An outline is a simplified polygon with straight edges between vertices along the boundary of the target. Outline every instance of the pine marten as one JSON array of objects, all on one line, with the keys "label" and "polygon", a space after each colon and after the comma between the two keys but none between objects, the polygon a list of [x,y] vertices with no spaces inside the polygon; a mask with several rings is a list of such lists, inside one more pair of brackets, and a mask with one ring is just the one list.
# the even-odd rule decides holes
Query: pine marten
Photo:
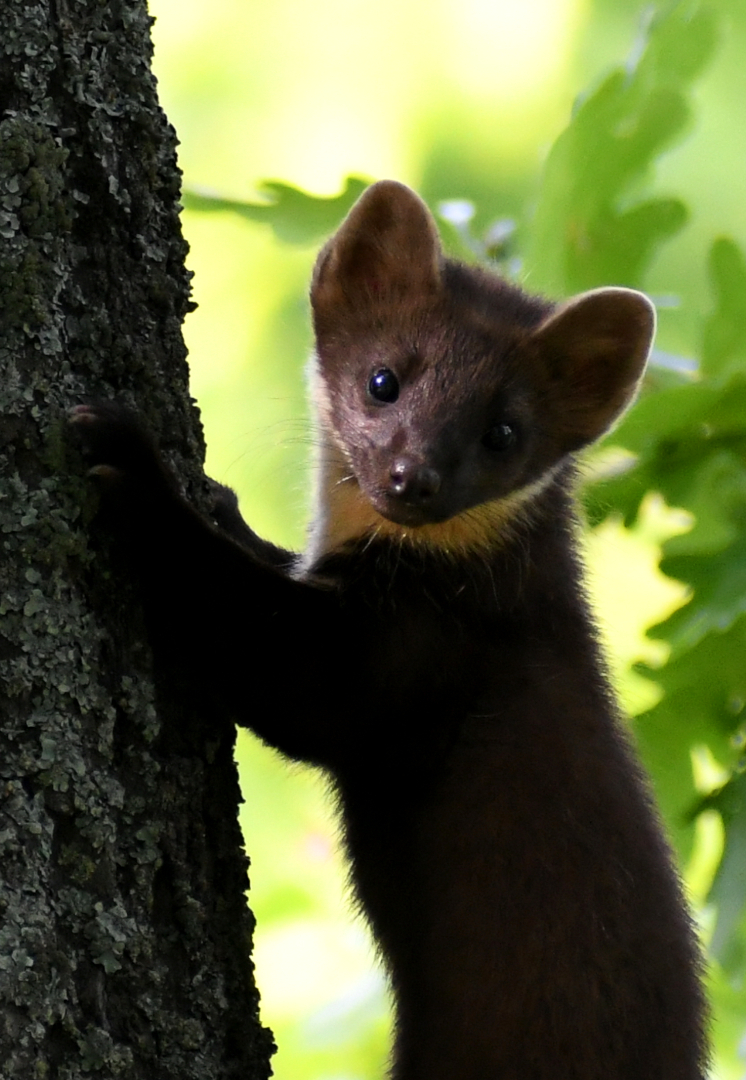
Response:
[{"label": "pine marten", "polygon": [[576,453],[603,435],[635,397],[653,338],[655,311],[643,294],[624,288],[599,288],[558,305],[526,294],[494,274],[444,257],[432,216],[418,196],[401,184],[384,180],[368,188],[318,257],[310,290],[316,343],[311,381],[319,434],[315,502],[307,550],[298,556],[259,539],[239,516],[232,493],[216,485],[216,525],[189,508],[139,423],[115,405],[78,406],[72,417],[135,560],[155,648],[166,639],[213,701],[286,755],[325,768],[338,795],[354,887],[389,971],[396,1004],[392,1080],[703,1080],[706,1056],[699,953],[675,870],[644,779],[620,722],[583,591],[573,504]]}]

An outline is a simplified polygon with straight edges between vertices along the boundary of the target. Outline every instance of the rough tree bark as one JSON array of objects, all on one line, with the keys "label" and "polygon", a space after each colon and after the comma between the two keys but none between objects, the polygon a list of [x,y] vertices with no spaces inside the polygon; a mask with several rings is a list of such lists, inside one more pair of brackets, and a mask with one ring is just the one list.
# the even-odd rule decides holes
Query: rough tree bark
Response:
[{"label": "rough tree bark", "polygon": [[259,1025],[249,953],[252,921],[243,897],[247,870],[236,819],[239,798],[230,724],[197,713],[183,702],[174,670],[154,672],[135,599],[102,530],[88,527],[96,502],[66,437],[65,410],[91,397],[117,397],[143,412],[196,498],[200,495],[203,444],[197,415],[190,400],[180,324],[190,302],[177,202],[179,187],[174,135],[156,102],[146,6],[141,0],[4,0],[0,16],[0,806],[0,1072],[5,1080],[94,1075],[149,1080],[267,1077],[271,1038]]}]

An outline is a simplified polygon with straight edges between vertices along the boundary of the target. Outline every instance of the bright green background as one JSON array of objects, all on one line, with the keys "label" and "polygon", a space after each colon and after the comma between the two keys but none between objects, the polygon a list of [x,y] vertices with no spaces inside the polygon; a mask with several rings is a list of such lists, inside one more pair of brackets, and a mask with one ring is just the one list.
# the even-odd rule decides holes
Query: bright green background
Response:
[{"label": "bright green background", "polygon": [[[305,407],[302,369],[310,344],[305,289],[318,243],[337,223],[350,199],[317,204],[282,186],[256,193],[268,177],[329,197],[343,190],[346,176],[396,177],[416,187],[436,210],[442,199],[470,199],[476,211],[467,236],[442,223],[451,250],[469,255],[497,218],[518,221],[502,265],[528,288],[560,297],[602,283],[644,287],[659,303],[659,354],[638,408],[591,461],[587,494],[591,579],[620,688],[682,862],[707,942],[713,937],[716,1075],[734,1080],[746,1071],[736,1048],[746,1032],[746,816],[740,758],[746,669],[746,270],[739,248],[719,235],[746,242],[746,3],[678,4],[650,25],[636,5],[610,0],[275,0],[271,5],[235,0],[154,0],[156,59],[162,102],[180,137],[188,210],[183,214],[199,310],[186,321],[195,393],[204,412],[209,474],[239,490],[243,512],[258,531],[280,543],[302,545],[311,430]],[[252,861],[252,905],[258,917],[256,957],[264,1017],[281,1043],[274,1070],[284,1080],[380,1077],[386,1052],[386,995],[363,927],[344,900],[344,877],[334,853],[334,826],[319,777],[283,765],[242,732],[239,747],[246,804],[243,822]],[[693,588],[693,599],[647,640],[642,629],[666,617],[690,592],[657,572],[658,544],[668,536],[665,569]],[[235,201],[217,210],[208,190]],[[618,473],[631,451],[638,468]],[[681,359],[701,362],[694,377]]]}]

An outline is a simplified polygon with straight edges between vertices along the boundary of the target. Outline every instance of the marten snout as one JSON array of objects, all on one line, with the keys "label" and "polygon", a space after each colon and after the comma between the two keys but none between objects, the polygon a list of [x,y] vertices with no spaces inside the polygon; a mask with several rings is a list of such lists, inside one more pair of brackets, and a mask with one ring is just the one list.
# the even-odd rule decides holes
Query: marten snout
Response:
[{"label": "marten snout", "polygon": [[425,504],[437,494],[441,486],[441,477],[437,470],[428,465],[407,456],[399,456],[391,465],[389,476],[388,494],[394,496],[411,505]]}]

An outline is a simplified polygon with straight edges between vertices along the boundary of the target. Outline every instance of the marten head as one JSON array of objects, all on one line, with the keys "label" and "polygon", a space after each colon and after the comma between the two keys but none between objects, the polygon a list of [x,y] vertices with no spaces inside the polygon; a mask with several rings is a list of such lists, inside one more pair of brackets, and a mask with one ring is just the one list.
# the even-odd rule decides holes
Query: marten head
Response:
[{"label": "marten head", "polygon": [[643,294],[624,288],[596,289],[558,305],[530,296],[488,272],[445,258],[431,213],[417,195],[399,182],[383,181],[369,187],[318,257],[310,290],[317,344],[313,386],[324,445],[320,464],[323,549],[373,531],[446,548],[496,542],[489,534],[509,522],[549,481],[569,455],[599,438],[631,403],[638,388],[654,333],[655,311]]}]

